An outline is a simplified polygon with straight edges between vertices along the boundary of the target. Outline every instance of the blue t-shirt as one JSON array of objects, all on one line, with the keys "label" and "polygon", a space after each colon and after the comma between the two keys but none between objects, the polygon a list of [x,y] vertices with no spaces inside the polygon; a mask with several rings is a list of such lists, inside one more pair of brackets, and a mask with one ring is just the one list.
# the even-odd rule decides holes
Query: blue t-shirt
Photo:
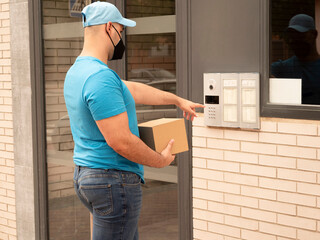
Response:
[{"label": "blue t-shirt", "polygon": [[117,153],[108,145],[100,131],[95,121],[105,119],[119,114],[125,112],[128,114],[129,127],[133,135],[139,136],[135,105],[135,102],[129,90],[117,74],[104,63],[98,59],[93,57],[86,56],[82,57],[78,57],[73,65],[67,73],[64,85],[64,96],[70,120],[71,129],[75,145],[73,159],[75,164],[79,166],[83,166],[91,168],[114,169],[133,172],[139,175],[143,182],[143,166],[127,159]]},{"label": "blue t-shirt", "polygon": [[287,60],[275,62],[271,66],[271,73],[274,77],[281,78],[298,78],[302,79],[302,104],[320,104],[320,59],[312,62],[306,62],[300,61],[295,55]]}]

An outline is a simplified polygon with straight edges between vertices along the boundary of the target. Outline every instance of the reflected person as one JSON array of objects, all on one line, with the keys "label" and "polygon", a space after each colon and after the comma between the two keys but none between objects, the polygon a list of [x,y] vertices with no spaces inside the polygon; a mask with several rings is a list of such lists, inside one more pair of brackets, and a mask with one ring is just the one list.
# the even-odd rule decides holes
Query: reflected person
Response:
[{"label": "reflected person", "polygon": [[285,37],[288,45],[295,55],[288,59],[283,61],[282,60],[272,63],[271,68],[271,76],[278,78],[297,78],[302,79],[302,104],[320,104],[320,57],[317,49],[316,40],[318,36],[318,33],[315,27],[315,23],[313,18],[305,14],[299,14],[292,17],[285,32]]}]

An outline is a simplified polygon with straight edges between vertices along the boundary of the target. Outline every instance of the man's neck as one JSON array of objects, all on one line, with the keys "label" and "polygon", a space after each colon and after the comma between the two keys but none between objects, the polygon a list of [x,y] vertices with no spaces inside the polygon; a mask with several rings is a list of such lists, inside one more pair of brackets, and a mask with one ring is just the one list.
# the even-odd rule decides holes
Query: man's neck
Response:
[{"label": "man's neck", "polygon": [[93,44],[95,43],[89,41],[85,41],[84,44],[82,52],[81,51],[80,56],[89,56],[94,57],[98,59],[106,64],[108,64],[108,55],[104,47],[97,44]]}]

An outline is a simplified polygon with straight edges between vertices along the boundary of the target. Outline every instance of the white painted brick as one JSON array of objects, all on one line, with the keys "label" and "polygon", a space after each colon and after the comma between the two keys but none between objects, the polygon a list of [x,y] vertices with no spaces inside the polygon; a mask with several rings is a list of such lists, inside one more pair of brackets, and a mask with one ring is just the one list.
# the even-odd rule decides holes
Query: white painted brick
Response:
[{"label": "white painted brick", "polygon": [[220,224],[214,223],[209,222],[208,225],[208,231],[224,235],[240,238],[240,229],[238,228],[228,226]]},{"label": "white painted brick", "polygon": [[308,218],[320,220],[320,209],[318,208],[314,208],[299,206],[297,206],[297,214],[298,216]]},{"label": "white painted brick", "polygon": [[243,186],[241,186],[241,195],[247,196],[254,197],[261,199],[277,200],[276,199],[276,191],[267,189],[263,189],[255,187]]},{"label": "white painted brick", "polygon": [[276,177],[276,168],[271,167],[267,167],[255,165],[246,164],[242,163],[241,166],[241,173],[260,176],[272,177]]},{"label": "white painted brick", "polygon": [[202,168],[206,168],[206,159],[197,158],[193,158],[193,167],[196,168],[194,167]]},{"label": "white painted brick", "polygon": [[245,131],[241,130],[224,130],[224,135],[225,139],[229,139],[245,141],[254,141],[254,142],[258,141],[258,132]]},{"label": "white painted brick", "polygon": [[215,202],[209,201],[208,204],[208,210],[211,210],[209,211],[225,214],[237,216],[240,216],[240,207],[227,204]]},{"label": "white painted brick", "polygon": [[315,124],[310,124],[292,123],[285,123],[279,122],[278,125],[278,132],[295,134],[302,135],[317,135],[317,125]]},{"label": "white painted brick", "polygon": [[296,238],[296,229],[291,227],[287,227],[276,224],[261,222],[259,223],[259,228],[261,232],[263,232],[276,235],[292,238]]},{"label": "white painted brick", "polygon": [[207,147],[206,144],[207,146],[206,142],[206,138],[198,137],[193,137],[192,140],[192,146],[195,147]]},{"label": "white painted brick", "polygon": [[206,200],[193,198],[193,208],[204,209],[204,210],[208,209],[208,202]]},{"label": "white painted brick", "polygon": [[193,122],[192,123],[193,127],[196,126],[205,126],[204,123],[204,117],[202,116],[198,116],[200,117],[195,117]]},{"label": "white painted brick", "polygon": [[212,170],[205,169],[193,168],[193,177],[206,179],[211,180],[223,180],[223,173],[221,172],[216,171]]},{"label": "white painted brick", "polygon": [[260,143],[242,142],[241,143],[241,151],[248,152],[256,153],[265,154],[275,155],[276,153],[276,145]]},{"label": "white painted brick", "polygon": [[229,173],[225,172],[224,175],[224,181],[232,183],[236,183],[244,185],[257,186],[258,186],[258,177],[254,176],[250,176],[242,174]]},{"label": "white painted brick", "polygon": [[239,217],[231,216],[226,215],[225,218],[225,224],[229,225],[243,229],[258,230],[258,221],[252,220],[247,219]]},{"label": "white painted brick", "polygon": [[285,192],[280,192],[280,190],[277,194],[277,200],[281,202],[296,204],[304,206],[308,206],[315,207],[316,205],[316,197],[314,196],[307,196],[302,194]]},{"label": "white painted brick", "polygon": [[304,218],[297,217],[280,214],[278,214],[277,217],[277,222],[280,224],[288,226],[297,228],[301,228],[309,230],[316,230],[316,220],[312,220]]},{"label": "white painted brick", "polygon": [[223,159],[223,151],[219,150],[210,149],[200,148],[195,147],[194,149],[193,147],[193,157],[207,158],[210,159]]},{"label": "white painted brick", "polygon": [[312,147],[319,148],[320,146],[320,137],[306,136],[297,136],[297,145],[299,146]]},{"label": "white painted brick", "polygon": [[198,188],[207,189],[207,180],[203,179],[194,178],[192,179],[193,183],[193,187],[195,188]]},{"label": "white painted brick", "polygon": [[242,229],[241,232],[242,239],[251,240],[277,240],[276,236],[274,236],[258,232],[254,231],[250,231],[248,230]]},{"label": "white painted brick", "polygon": [[289,181],[276,179],[264,178],[260,177],[259,180],[259,186],[263,188],[267,188],[277,190],[287,191],[296,192],[297,190],[296,182]]},{"label": "white painted brick", "polygon": [[299,183],[297,183],[297,191],[298,193],[302,193],[310,195],[315,195],[320,196],[320,185],[318,184]]},{"label": "white painted brick", "polygon": [[224,159],[228,161],[240,162],[249,163],[258,163],[258,154],[249,153],[237,152],[229,151],[225,151],[224,154]]},{"label": "white painted brick", "polygon": [[296,145],[297,143],[297,137],[294,135],[282,134],[270,133],[266,133],[260,132],[259,135],[259,142],[270,143],[278,144],[291,145]]},{"label": "white painted brick", "polygon": [[223,161],[211,160],[207,160],[207,167],[208,169],[212,169],[220,171],[237,172],[241,171],[240,170],[240,164],[238,163],[229,162]]},{"label": "white painted brick", "polygon": [[241,216],[248,218],[257,220],[270,222],[275,223],[276,223],[277,214],[272,212],[255,209],[248,208],[242,207],[241,210]]},{"label": "white painted brick", "polygon": [[194,219],[193,220],[193,227],[196,229],[207,231],[207,222],[202,220]]},{"label": "white painted brick", "polygon": [[193,197],[196,198],[207,200],[215,201],[219,202],[223,202],[223,193],[211,191],[209,190],[197,189],[193,189]]},{"label": "white painted brick", "polygon": [[302,240],[319,240],[320,238],[320,233],[318,232],[307,231],[298,229],[297,232],[297,239]]},{"label": "white painted brick", "polygon": [[260,131],[265,132],[277,132],[277,122],[266,121],[262,120],[261,122]]},{"label": "white painted brick", "polygon": [[240,142],[236,141],[227,140],[215,139],[208,138],[207,141],[208,148],[222,149],[225,150],[240,150]]},{"label": "white painted brick", "polygon": [[209,231],[204,231],[196,229],[195,228],[193,232],[193,236],[195,239],[204,240],[225,240],[224,237],[224,236],[208,232]]},{"label": "white painted brick", "polygon": [[309,148],[299,147],[286,146],[278,145],[278,154],[284,156],[292,157],[303,158],[315,159],[317,155],[316,149]]},{"label": "white painted brick", "polygon": [[224,216],[223,215],[223,214],[216,213],[204,210],[197,209],[193,209],[193,217],[196,219],[208,221],[212,222],[223,223]]},{"label": "white painted brick", "polygon": [[320,208],[320,197],[317,197],[317,207]]},{"label": "white painted brick", "polygon": [[260,199],[262,200],[259,200],[259,208],[263,210],[267,210],[272,212],[288,214],[292,215],[296,215],[296,205],[284,203],[274,201],[264,200]]},{"label": "white painted brick", "polygon": [[288,168],[296,168],[296,158],[292,158],[276,156],[263,155],[259,155],[259,165],[263,165],[270,166]]},{"label": "white painted brick", "polygon": [[320,161],[314,160],[310,160],[298,159],[297,162],[297,168],[303,170],[318,172],[320,172]]},{"label": "white painted brick", "polygon": [[317,159],[320,160],[320,149],[317,149]]},{"label": "white painted brick", "polygon": [[192,128],[193,136],[202,137],[220,138],[223,138],[223,130],[219,128],[200,127],[199,127],[194,127]]},{"label": "white painted brick", "polygon": [[256,198],[249,197],[237,195],[229,194],[224,193],[224,202],[231,204],[237,205],[240,206],[244,206],[249,207],[258,208],[258,199]]},{"label": "white painted brick", "polygon": [[279,169],[281,168],[277,169],[277,174],[278,178],[290,180],[302,182],[306,182],[315,183],[317,182],[316,179],[317,178],[316,173],[301,171],[297,170],[283,169]]},{"label": "white painted brick", "polygon": [[211,190],[221,192],[237,194],[240,194],[240,187],[239,185],[227,183],[215,181],[208,181],[208,189]]}]

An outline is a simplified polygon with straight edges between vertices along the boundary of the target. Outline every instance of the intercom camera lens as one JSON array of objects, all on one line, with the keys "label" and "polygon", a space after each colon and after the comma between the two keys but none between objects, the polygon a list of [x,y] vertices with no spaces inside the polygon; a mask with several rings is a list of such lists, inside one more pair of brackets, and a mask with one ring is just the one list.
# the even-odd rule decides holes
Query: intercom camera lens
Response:
[{"label": "intercom camera lens", "polygon": [[213,89],[213,85],[211,85],[209,87],[211,91]]}]

